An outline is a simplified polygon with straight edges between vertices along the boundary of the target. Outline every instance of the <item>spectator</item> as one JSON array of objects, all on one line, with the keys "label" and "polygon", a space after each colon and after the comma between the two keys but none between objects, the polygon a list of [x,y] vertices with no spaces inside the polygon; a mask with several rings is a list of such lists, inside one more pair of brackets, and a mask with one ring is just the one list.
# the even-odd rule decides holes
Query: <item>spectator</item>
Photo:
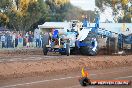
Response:
[{"label": "spectator", "polygon": [[21,32],[18,36],[18,48],[22,48],[23,46],[23,39],[22,34]]},{"label": "spectator", "polygon": [[6,33],[2,34],[0,38],[1,40],[1,47],[4,48],[16,48],[14,47],[22,48],[23,46],[30,47],[35,47],[35,46],[40,48],[41,47],[43,46],[44,40],[43,42],[44,36],[43,32],[42,34],[40,34],[40,30],[39,29],[35,29],[35,31],[33,32],[30,31],[26,33],[23,35],[22,34],[22,33],[18,31],[19,32],[11,32],[7,31]]},{"label": "spectator", "polygon": [[15,40],[16,36],[15,32],[13,32],[12,37],[12,47],[15,48]]},{"label": "spectator", "polygon": [[44,33],[42,31],[41,38],[41,47],[43,47],[44,41]]},{"label": "spectator", "polygon": [[5,48],[5,39],[6,41],[5,36],[4,34],[1,36],[2,48]]},{"label": "spectator", "polygon": [[31,31],[29,31],[29,38],[28,39],[29,43],[29,47],[33,47],[33,35]]},{"label": "spectator", "polygon": [[39,29],[35,29],[34,36],[36,43],[36,47],[40,47],[40,30]]},{"label": "spectator", "polygon": [[26,46],[28,49],[29,45],[29,39],[27,35],[25,39],[26,41]]},{"label": "spectator", "polygon": [[24,36],[23,39],[23,45],[25,48],[26,44],[26,36]]},{"label": "spectator", "polygon": [[32,32],[33,40],[33,47],[37,47],[36,46],[34,35],[34,32]]},{"label": "spectator", "polygon": [[5,47],[7,48],[11,48],[11,42],[12,38],[9,31],[7,31],[5,35],[5,40],[6,38],[5,43]]},{"label": "spectator", "polygon": [[18,45],[18,34],[16,34],[15,41],[15,47],[19,46]]},{"label": "spectator", "polygon": [[29,34],[27,31],[25,36],[27,36],[28,38]]},{"label": "spectator", "polygon": [[11,48],[12,46],[12,37],[11,32],[8,32],[7,43],[7,48]]},{"label": "spectator", "polygon": [[40,40],[39,38],[40,43],[40,47],[42,47],[42,34],[40,34]]}]

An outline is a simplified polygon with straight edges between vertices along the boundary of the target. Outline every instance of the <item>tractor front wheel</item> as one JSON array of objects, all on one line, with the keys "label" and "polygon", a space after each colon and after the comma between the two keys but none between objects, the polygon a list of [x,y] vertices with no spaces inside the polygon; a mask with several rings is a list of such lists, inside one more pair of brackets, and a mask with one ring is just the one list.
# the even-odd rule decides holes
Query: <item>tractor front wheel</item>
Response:
[{"label": "tractor front wheel", "polygon": [[70,44],[68,42],[66,45],[66,55],[69,56],[70,54]]},{"label": "tractor front wheel", "polygon": [[48,47],[47,49],[46,45],[49,45],[49,41],[50,37],[48,33],[46,33],[43,38],[43,54],[46,55],[47,55],[48,51]]},{"label": "tractor front wheel", "polygon": [[46,48],[46,44],[44,44],[43,47],[43,51],[44,55],[47,55],[48,51],[47,46]]}]

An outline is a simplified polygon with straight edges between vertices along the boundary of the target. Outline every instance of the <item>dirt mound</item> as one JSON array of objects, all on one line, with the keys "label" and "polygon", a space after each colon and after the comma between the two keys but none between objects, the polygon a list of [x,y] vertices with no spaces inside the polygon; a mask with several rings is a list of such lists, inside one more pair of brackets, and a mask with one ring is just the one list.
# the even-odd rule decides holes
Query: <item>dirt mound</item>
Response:
[{"label": "dirt mound", "polygon": [[131,60],[132,55],[128,55],[130,56],[105,56],[87,57],[86,56],[79,58],[81,57],[76,56],[71,58],[70,56],[66,59],[60,58],[62,59],[51,59],[45,60],[31,61],[27,61],[9,62],[1,62],[0,65],[0,79],[15,78],[29,76],[36,76],[50,74],[56,74],[67,73],[71,71],[76,71],[81,70],[82,67],[85,67],[89,69],[99,69],[115,67],[122,66],[132,66],[132,58]]}]

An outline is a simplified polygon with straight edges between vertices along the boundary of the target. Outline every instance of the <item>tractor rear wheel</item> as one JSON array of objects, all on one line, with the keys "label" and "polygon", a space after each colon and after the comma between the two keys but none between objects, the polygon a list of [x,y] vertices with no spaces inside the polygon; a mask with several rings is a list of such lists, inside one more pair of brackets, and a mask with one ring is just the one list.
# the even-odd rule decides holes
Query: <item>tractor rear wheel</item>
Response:
[{"label": "tractor rear wheel", "polygon": [[[97,55],[99,48],[98,50],[98,46],[92,48],[89,46],[83,46],[85,47],[80,47],[80,53],[84,55],[88,55],[93,56]],[[86,38],[83,42],[87,44],[89,44],[90,40],[89,40]],[[95,48],[95,50],[92,49]]]},{"label": "tractor rear wheel", "polygon": [[46,45],[49,45],[49,41],[50,37],[48,33],[44,35],[43,40],[43,54],[46,55],[47,55],[48,51],[48,47],[47,49]]}]

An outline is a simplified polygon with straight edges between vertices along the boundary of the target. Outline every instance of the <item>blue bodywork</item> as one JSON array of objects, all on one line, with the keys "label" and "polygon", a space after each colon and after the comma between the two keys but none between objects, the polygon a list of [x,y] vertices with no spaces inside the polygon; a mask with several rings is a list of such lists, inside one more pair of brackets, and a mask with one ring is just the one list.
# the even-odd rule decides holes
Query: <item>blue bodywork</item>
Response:
[{"label": "blue bodywork", "polygon": [[[65,52],[65,48],[56,48],[52,49],[52,48],[55,44],[52,40],[51,43],[51,49],[48,49],[49,52]],[[55,39],[59,39],[59,33],[58,29],[55,29],[53,32],[52,39],[54,40]]]},{"label": "blue bodywork", "polygon": [[59,34],[58,30],[54,30],[52,38],[55,39],[57,39],[59,35]]},{"label": "blue bodywork", "polygon": [[91,43],[87,43],[87,44],[83,42],[77,41],[76,40],[76,45],[78,48],[88,46],[92,48],[93,47],[95,46],[91,45]]},{"label": "blue bodywork", "polygon": [[132,44],[132,35],[124,36],[126,35],[120,34],[118,36],[118,43],[120,47],[121,45],[122,47],[123,43],[129,44]]},{"label": "blue bodywork", "polygon": [[[61,39],[62,38],[63,40],[62,36],[59,36],[59,32],[58,29],[55,29],[53,32],[52,36],[51,47],[52,48],[48,48],[48,52],[56,52],[65,53],[66,51],[66,42],[61,42],[61,45],[65,46],[62,48],[53,48],[56,44],[55,45],[55,40],[58,40],[59,42],[59,37]],[[73,31],[74,32],[70,32],[70,31],[66,33],[66,36],[73,35],[73,33],[76,37],[77,33]],[[68,40],[66,40],[67,42],[68,44]],[[71,47],[72,47],[72,46],[71,45]]]},{"label": "blue bodywork", "polygon": [[[96,20],[95,27],[88,27],[87,23],[88,23],[87,19],[85,18],[83,21],[83,27],[88,28],[86,29],[91,29],[91,32],[94,34],[89,35],[94,38],[97,37],[99,25],[99,17],[96,17],[95,22]],[[77,48],[88,46],[89,47],[95,47],[91,44],[92,40],[91,39],[89,43],[85,43],[82,41],[76,41],[76,44]]]},{"label": "blue bodywork", "polygon": [[124,36],[126,35],[120,34],[118,36],[118,47],[119,49],[123,49],[123,43],[128,44],[132,44],[132,35]]},{"label": "blue bodywork", "polygon": [[[113,37],[113,34],[117,34],[118,36],[118,46],[119,48],[123,47],[123,43],[128,44],[132,44],[132,35],[130,35],[126,36],[120,33],[119,34],[114,32],[103,29],[98,28],[100,27],[99,24],[99,17],[96,17],[95,22],[95,27],[89,27],[87,28],[92,28],[91,32],[93,33],[91,36],[94,36],[95,33],[96,37],[97,35],[101,35],[109,38]],[[85,46],[92,46],[90,44],[86,44],[82,42],[78,42],[77,46],[78,44],[78,48]],[[86,27],[88,25],[86,25],[87,20],[85,19],[84,18],[83,24],[85,24],[84,26]]]}]

